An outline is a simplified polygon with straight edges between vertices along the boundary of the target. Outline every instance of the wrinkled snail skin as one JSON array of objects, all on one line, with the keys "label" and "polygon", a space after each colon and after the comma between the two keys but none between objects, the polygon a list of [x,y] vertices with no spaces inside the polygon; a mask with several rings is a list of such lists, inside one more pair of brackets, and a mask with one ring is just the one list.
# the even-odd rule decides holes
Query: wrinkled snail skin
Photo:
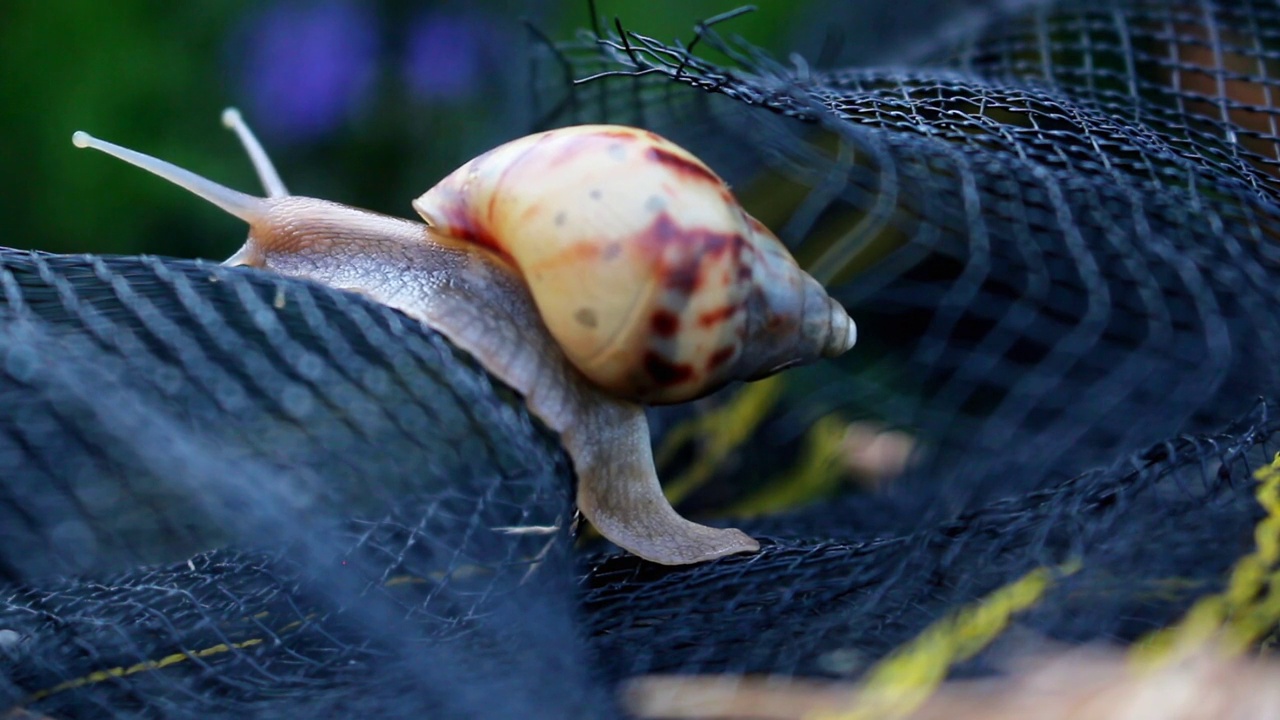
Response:
[{"label": "wrinkled snail skin", "polygon": [[[665,499],[653,462],[648,424],[642,406],[610,396],[581,377],[546,330],[523,281],[500,257],[439,235],[418,223],[376,216],[369,234],[357,231],[364,219],[345,216],[359,210],[306,198],[285,198],[272,201],[272,218],[262,233],[251,226],[249,243],[228,263],[249,265],[359,293],[401,311],[436,330],[523,396],[530,411],[559,435],[578,475],[576,499],[579,510],[606,538],[640,557],[663,564],[687,564],[758,549],[758,542],[738,530],[708,528],[680,517]],[[335,221],[345,229],[344,235],[331,232]],[[295,228],[285,235],[271,228]]]},{"label": "wrinkled snail skin", "polygon": [[[162,161],[77,133],[76,146],[98,148],[182,185],[249,223],[249,240],[226,264],[252,266],[356,292],[399,310],[437,331],[524,397],[531,412],[559,435],[578,475],[577,504],[583,515],[609,540],[644,559],[663,564],[688,564],[759,549],[757,542],[739,530],[708,528],[679,517],[663,495],[654,464],[642,402],[672,402],[705,394],[729,381],[763,376],[784,366],[841,353],[854,343],[854,325],[842,308],[797,266],[779,242],[739,208],[717,177],[685,151],[645,131],[604,126],[570,128],[512,141],[462,167],[413,203],[428,225],[320,200],[290,195],[238,115],[223,116],[246,145],[270,196],[261,199],[230,190]],[[628,172],[610,163],[651,159],[653,147],[677,159],[651,164],[683,170]],[[710,238],[716,252],[692,252],[674,238]],[[702,178],[688,189],[688,173]]]}]

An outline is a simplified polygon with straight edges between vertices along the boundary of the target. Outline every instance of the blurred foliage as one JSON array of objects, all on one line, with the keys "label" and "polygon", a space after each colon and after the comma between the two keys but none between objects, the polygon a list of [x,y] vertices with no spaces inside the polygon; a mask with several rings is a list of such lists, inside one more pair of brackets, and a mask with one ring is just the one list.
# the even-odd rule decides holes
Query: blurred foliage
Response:
[{"label": "blurred foliage", "polygon": [[[9,226],[4,245],[62,252],[136,253],[223,258],[241,244],[243,224],[159,180],[106,157],[73,149],[69,137],[77,128],[157,156],[238,189],[258,193],[257,182],[239,146],[217,121],[222,107],[238,105],[261,135],[291,191],[404,216],[412,213],[408,202],[453,168],[499,142],[525,133],[534,125],[530,54],[538,42],[524,24],[526,20],[552,40],[566,40],[591,22],[586,0],[358,3],[346,0],[205,1],[184,3],[9,0],[0,11],[0,97],[4,98],[0,208]],[[656,3],[639,0],[599,1],[602,22],[621,17],[627,27],[660,38],[689,38],[696,21],[739,6],[737,0]],[[757,12],[735,19],[728,31],[766,48],[784,52],[807,4],[765,1]]]}]

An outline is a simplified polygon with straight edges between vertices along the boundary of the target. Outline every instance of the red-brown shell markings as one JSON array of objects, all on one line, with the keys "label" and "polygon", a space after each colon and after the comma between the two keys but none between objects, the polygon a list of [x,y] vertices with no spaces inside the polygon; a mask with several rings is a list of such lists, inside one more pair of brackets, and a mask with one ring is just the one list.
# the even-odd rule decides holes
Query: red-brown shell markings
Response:
[{"label": "red-brown shell markings", "polygon": [[450,203],[441,205],[442,217],[436,218],[435,222],[445,229],[450,237],[470,242],[487,249],[510,261],[511,259],[504,247],[490,231],[487,223],[476,222],[477,218],[471,212],[471,210],[465,203]]},{"label": "red-brown shell markings", "polygon": [[699,326],[706,328],[712,328],[724,322],[729,319],[739,310],[739,305],[726,305],[711,311],[704,312],[699,314],[697,320]]},{"label": "red-brown shell markings", "polygon": [[739,347],[735,346],[725,346],[715,351],[708,360],[707,365],[707,373],[714,373],[737,355]]},{"label": "red-brown shell markings", "polygon": [[[643,231],[636,235],[636,243],[655,259],[653,267],[663,289],[653,298],[658,308],[652,317],[663,318],[661,330],[655,325],[655,333],[648,339],[642,370],[647,377],[635,380],[639,386],[647,382],[668,390],[684,385],[701,387],[707,392],[732,379],[723,373],[740,351],[743,321],[738,315],[749,289],[734,284],[738,275],[732,268],[755,260],[755,252],[749,241],[738,232],[719,232],[697,227],[682,227],[666,213],[660,211]],[[676,326],[682,333],[662,332]]]},{"label": "red-brown shell markings", "polygon": [[647,155],[648,159],[666,166],[676,172],[682,179],[703,181],[713,183],[720,187],[724,186],[724,182],[702,163],[691,156],[683,155],[661,146],[656,146],[648,149]]},{"label": "red-brown shell markings", "polygon": [[[648,226],[633,235],[633,239],[643,250],[644,255],[657,259],[659,280],[665,287],[688,294],[694,293],[702,285],[706,258],[717,256],[729,249],[737,251],[746,241],[741,234],[720,232],[701,228],[681,227],[667,212],[658,212]],[[697,253],[690,255],[686,252],[673,252],[670,248],[677,243],[681,249],[695,248]]]},{"label": "red-brown shell markings", "polygon": [[680,319],[678,315],[665,309],[659,309],[654,312],[651,317],[651,326],[655,334],[660,337],[669,338],[674,336],[679,331],[680,325]]},{"label": "red-brown shell markings", "polygon": [[539,262],[539,269],[544,272],[554,272],[559,266],[567,269],[589,267],[594,263],[602,259],[609,259],[607,249],[594,244],[579,243],[566,246],[550,254],[544,259]]},{"label": "red-brown shell markings", "polygon": [[687,363],[673,363],[655,352],[647,351],[644,356],[643,365],[645,373],[660,387],[668,387],[680,385],[688,382],[694,378],[694,367]]}]

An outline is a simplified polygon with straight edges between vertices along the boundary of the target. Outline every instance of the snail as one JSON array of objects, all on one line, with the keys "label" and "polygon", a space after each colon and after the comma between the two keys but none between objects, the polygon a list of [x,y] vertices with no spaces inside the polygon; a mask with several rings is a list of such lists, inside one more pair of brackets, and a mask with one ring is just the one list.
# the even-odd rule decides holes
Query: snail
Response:
[{"label": "snail", "polygon": [[246,265],[353,291],[401,311],[434,329],[523,396],[531,412],[559,435],[577,473],[577,509],[609,540],[640,557],[662,564],[688,564],[759,549],[759,543],[739,530],[706,527],[679,516],[660,491],[643,404],[676,403],[700,397],[734,380],[753,380],[801,363],[842,354],[855,343],[855,325],[842,306],[799,267],[779,240],[740,207],[724,182],[692,154],[651,132],[622,126],[577,126],[511,140],[467,163],[411,203],[426,224],[289,193],[257,140],[233,108],[222,119],[241,139],[267,192],[265,199],[239,193],[160,160],[77,132],[72,142],[106,152],[184,187],[250,224],[248,240],[224,265]]}]

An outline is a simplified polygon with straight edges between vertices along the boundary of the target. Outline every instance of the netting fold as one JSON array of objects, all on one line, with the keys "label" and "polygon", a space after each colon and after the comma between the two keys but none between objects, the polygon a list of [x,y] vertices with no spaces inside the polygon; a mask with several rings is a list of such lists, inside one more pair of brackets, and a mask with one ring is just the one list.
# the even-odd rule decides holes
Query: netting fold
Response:
[{"label": "netting fold", "polygon": [[[689,567],[657,567],[575,533],[571,466],[554,436],[530,417],[519,397],[426,327],[357,296],[263,273],[170,259],[60,256],[0,250],[0,712],[50,718],[238,716],[627,717],[618,690],[637,678],[671,675],[830,681],[895,688],[913,678],[899,668],[922,646],[937,680],[1018,672],[1008,659],[1028,650],[1095,644],[1158,656],[1184,643],[1226,636],[1240,653],[1269,648],[1280,620],[1272,590],[1279,586],[1280,206],[1277,201],[1280,11],[1270,3],[1128,0],[967,6],[922,1],[970,19],[958,26],[929,25],[910,51],[870,44],[859,67],[828,67],[818,47],[782,61],[727,37],[734,13],[700,26],[694,42],[660,41],[615,25],[539,52],[554,70],[541,93],[547,124],[620,121],[660,130],[707,160],[858,320],[860,345],[841,360],[786,374],[729,448],[699,436],[672,463],[690,465],[714,451],[723,461],[691,490],[694,509],[722,513],[769,489],[765,475],[808,481],[800,450],[822,422],[870,423],[908,433],[920,460],[876,493],[847,484],[826,488],[817,502],[760,504],[733,524],[762,539],[762,552]],[[734,405],[735,391],[654,415],[658,427]],[[848,8],[836,8],[826,25],[853,34]]]}]

